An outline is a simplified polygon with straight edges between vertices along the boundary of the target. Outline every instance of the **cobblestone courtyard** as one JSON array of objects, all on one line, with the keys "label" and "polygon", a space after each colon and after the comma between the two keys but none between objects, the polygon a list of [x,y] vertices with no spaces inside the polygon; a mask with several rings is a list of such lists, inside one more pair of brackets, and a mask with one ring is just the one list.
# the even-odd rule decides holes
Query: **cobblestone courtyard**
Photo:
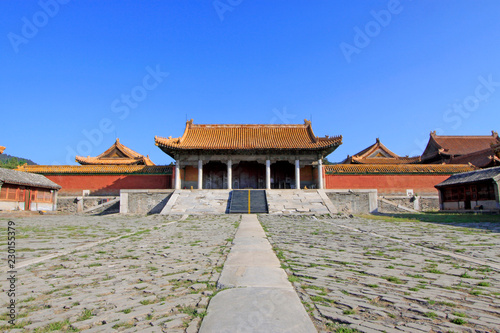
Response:
[{"label": "cobblestone courtyard", "polygon": [[[447,225],[417,222],[385,222],[358,218],[342,219],[307,217],[277,217],[261,216],[261,220],[270,240],[309,312],[329,330],[348,325],[363,332],[498,332],[500,325],[500,273],[489,265],[500,267],[500,226],[496,223],[475,223],[468,225]],[[457,259],[451,256],[457,254],[484,261],[483,265]]]},{"label": "cobblestone courtyard", "polygon": [[[205,313],[240,221],[240,215],[196,216],[108,216],[59,215],[55,216],[1,217],[2,280],[0,331],[16,331],[8,322],[7,307],[7,223],[14,220],[16,231],[16,269],[17,331],[49,332],[53,331],[196,332]],[[445,224],[417,222],[390,222],[360,218],[334,218],[318,216],[280,216],[260,215],[260,220],[277,254],[308,311],[313,317],[319,331],[348,331],[346,327],[364,332],[498,332],[500,325],[500,225],[495,223]]]}]

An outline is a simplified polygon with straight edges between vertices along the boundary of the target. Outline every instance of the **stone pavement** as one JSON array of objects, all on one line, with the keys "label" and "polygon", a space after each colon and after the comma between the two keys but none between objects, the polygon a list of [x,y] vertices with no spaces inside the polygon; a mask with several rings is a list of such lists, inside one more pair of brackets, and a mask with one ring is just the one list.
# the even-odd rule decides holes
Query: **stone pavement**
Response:
[{"label": "stone pavement", "polygon": [[[389,222],[355,218],[350,219],[308,216],[295,217],[291,216],[272,217],[261,215],[260,219],[270,240],[287,270],[310,314],[315,320],[320,331],[334,331],[341,328],[369,332],[499,332],[500,322],[500,271],[496,269],[500,256],[500,226],[496,223],[474,223],[457,225],[416,222]],[[472,260],[460,260],[452,255],[457,254]],[[484,264],[476,264],[474,260],[481,260]]]},{"label": "stone pavement", "polygon": [[[104,217],[68,216],[44,216],[28,218],[9,218],[16,223],[17,233],[18,267],[22,266],[22,262],[50,252],[68,250],[80,245],[121,233],[127,236],[84,249],[73,251],[65,255],[43,261],[17,270],[17,328],[22,332],[73,331],[99,332],[107,331],[142,332],[196,332],[215,287],[228,251],[228,246],[236,231],[241,216],[189,217],[182,221],[174,222],[165,217],[110,216]],[[6,279],[2,278],[0,284],[0,305],[5,310],[8,300],[5,290],[8,286]],[[7,322],[6,313],[3,309],[0,313],[0,331],[10,330],[15,331]],[[0,219],[1,235],[5,239],[7,219]],[[6,256],[5,242],[2,242],[2,257]]]},{"label": "stone pavement", "polygon": [[282,268],[278,259],[274,253],[256,216],[257,215],[243,215],[241,224],[237,232],[217,286],[222,289],[229,288],[220,292],[212,299],[208,308],[207,315],[203,321],[200,329],[200,333],[243,332],[286,332],[295,333],[316,332],[315,327],[305,310]]},{"label": "stone pavement", "polygon": [[[277,260],[262,261],[257,254],[245,256],[244,249],[252,250],[250,239],[239,238],[233,242],[241,217],[237,215],[188,216],[184,221],[180,216],[130,216],[32,215],[0,214],[0,256],[6,264],[6,221],[13,220],[16,224],[17,287],[16,292],[18,318],[14,328],[7,323],[6,309],[8,285],[5,276],[6,269],[0,268],[0,331],[24,332],[73,331],[98,332],[197,332],[204,317],[208,320],[207,307],[231,301],[236,312],[249,304],[244,301],[264,294],[266,301],[257,303],[242,330],[255,327],[270,313],[277,317],[286,306],[275,306],[276,302],[293,302],[274,290],[291,290],[286,288],[269,288],[264,285],[278,286],[286,278],[282,271],[261,281],[260,273],[276,272]],[[500,273],[496,268],[500,263],[500,225],[496,223],[459,223],[446,224],[415,222],[388,222],[370,219],[296,215],[290,216],[258,215],[276,254],[318,331],[371,332],[498,332],[500,325]],[[265,244],[262,233],[253,236],[259,245]],[[259,270],[252,268],[261,262],[264,266]],[[216,283],[223,288],[231,288],[217,292]],[[253,287],[241,288],[236,287],[253,283]],[[243,293],[234,297],[233,290]]]}]

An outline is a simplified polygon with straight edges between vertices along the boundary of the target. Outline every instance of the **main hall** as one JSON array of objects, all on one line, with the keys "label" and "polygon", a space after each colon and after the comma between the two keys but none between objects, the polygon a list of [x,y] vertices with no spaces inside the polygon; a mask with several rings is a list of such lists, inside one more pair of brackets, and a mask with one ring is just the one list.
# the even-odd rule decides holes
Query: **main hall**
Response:
[{"label": "main hall", "polygon": [[314,135],[310,121],[304,119],[304,124],[276,125],[194,124],[192,119],[187,121],[183,136],[175,138],[154,137],[156,145],[175,160],[174,189],[190,188],[197,189],[277,189],[324,188],[322,159],[331,153],[342,144],[342,136],[332,136],[318,137]]}]

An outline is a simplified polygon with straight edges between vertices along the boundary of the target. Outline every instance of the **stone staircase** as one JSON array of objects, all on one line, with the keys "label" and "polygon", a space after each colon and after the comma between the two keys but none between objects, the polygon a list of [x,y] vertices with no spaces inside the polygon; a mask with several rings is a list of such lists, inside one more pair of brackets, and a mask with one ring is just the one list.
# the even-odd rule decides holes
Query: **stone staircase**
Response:
[{"label": "stone staircase", "polygon": [[238,213],[242,214],[259,213],[268,213],[268,207],[266,199],[266,195],[265,190],[233,190],[231,196],[230,202],[229,213]]},{"label": "stone staircase", "polygon": [[250,192],[250,213],[289,214],[336,214],[337,210],[323,190],[276,190],[278,189],[269,190],[185,190],[175,190],[162,210],[160,214],[164,215],[173,214],[190,214],[199,215],[203,214],[248,213],[248,197]]}]

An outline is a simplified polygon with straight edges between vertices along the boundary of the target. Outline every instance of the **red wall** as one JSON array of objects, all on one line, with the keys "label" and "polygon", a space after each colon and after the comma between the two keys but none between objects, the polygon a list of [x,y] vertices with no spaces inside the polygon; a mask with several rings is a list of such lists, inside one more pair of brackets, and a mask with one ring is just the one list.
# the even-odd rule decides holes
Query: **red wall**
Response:
[{"label": "red wall", "polygon": [[406,189],[413,189],[414,194],[425,195],[438,195],[438,191],[433,187],[450,177],[447,175],[392,175],[388,174],[382,175],[341,175],[335,174],[333,175],[325,175],[325,187],[328,189],[377,189],[379,194],[399,194],[406,195]]},{"label": "red wall", "polygon": [[[48,178],[63,187],[58,195],[82,195],[82,190],[90,190],[91,194],[104,195],[118,195],[120,189],[169,189],[173,188],[173,175],[128,175],[45,175]],[[421,195],[437,195],[438,193],[434,186],[440,183],[449,177],[449,175],[387,175],[335,175],[325,175],[325,188],[330,189],[377,189],[380,194],[399,194],[406,195],[406,189],[413,189],[414,193]]]},{"label": "red wall", "polygon": [[77,195],[81,196],[83,190],[90,190],[91,194],[104,195],[118,195],[121,189],[168,189],[172,188],[172,175],[128,175],[46,175],[46,177],[62,187],[58,195]]}]

